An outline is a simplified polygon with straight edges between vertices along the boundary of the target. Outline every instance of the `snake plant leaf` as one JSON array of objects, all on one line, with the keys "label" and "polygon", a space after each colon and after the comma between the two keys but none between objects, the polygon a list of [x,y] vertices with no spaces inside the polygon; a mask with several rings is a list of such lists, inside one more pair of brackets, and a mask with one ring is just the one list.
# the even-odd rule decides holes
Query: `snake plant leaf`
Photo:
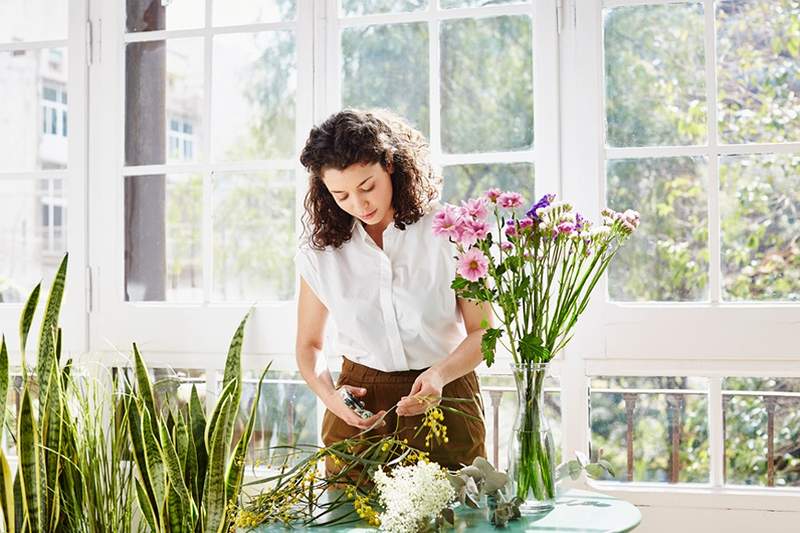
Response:
[{"label": "snake plant leaf", "polygon": [[[238,385],[238,382],[232,381],[227,384],[223,389],[211,417],[206,426],[204,435],[205,443],[209,455],[210,457],[211,450],[210,439],[214,432],[222,414],[223,403],[226,398],[233,396],[234,391]],[[224,422],[226,426],[225,431],[228,432],[232,429],[232,424],[228,425],[228,420],[229,416],[225,412]]]},{"label": "snake plant leaf", "polygon": [[178,457],[180,461],[180,468],[185,477],[187,459],[188,455],[189,441],[189,437],[187,425],[180,413],[176,417],[176,424],[173,433],[173,438]]},{"label": "snake plant leaf", "polygon": [[148,498],[149,505],[151,509],[158,509],[157,501],[153,492],[146,460],[144,445],[144,438],[142,432],[142,422],[139,409],[136,405],[131,405],[127,413],[128,419],[128,429],[133,449],[134,460],[140,473],[142,489]]},{"label": "snake plant leaf", "polygon": [[[203,505],[205,513],[204,533],[220,533],[224,530],[226,505],[225,459],[228,448],[227,419],[234,408],[230,392],[220,397],[220,404],[217,410],[219,414],[219,422],[214,425],[208,447],[209,455],[208,469],[205,480],[203,499]],[[232,381],[225,389],[229,391],[234,384]]]},{"label": "snake plant leaf", "polygon": [[235,383],[232,405],[236,407],[233,410],[233,416],[228,419],[226,431],[231,432],[238,414],[238,407],[240,403],[242,389],[241,385],[242,381],[241,355],[244,339],[244,332],[246,324],[252,312],[252,308],[244,316],[236,330],[230,342],[223,378],[223,388],[232,383]]},{"label": "snake plant leaf", "polygon": [[25,511],[23,503],[23,496],[21,482],[21,469],[19,464],[14,478],[13,491],[14,507],[15,527],[14,531],[18,532],[22,530],[24,521],[25,521],[24,514]]},{"label": "snake plant leaf", "polygon": [[[160,427],[160,435],[164,460],[170,486],[170,491],[176,493],[179,500],[180,523],[189,523],[193,525],[196,519],[197,512],[188,490],[185,484],[179,458],[175,447],[166,427],[162,424]],[[173,498],[173,494],[168,494],[168,505]],[[176,509],[174,507],[169,511],[173,514]]]},{"label": "snake plant leaf", "polygon": [[54,279],[49,294],[44,316],[42,321],[36,371],[41,390],[47,391],[52,368],[52,361],[56,356],[56,350],[54,345],[61,305],[65,287],[65,281],[68,262],[68,254],[65,254]]},{"label": "snake plant leaf", "polygon": [[10,532],[15,530],[15,508],[13,484],[14,484],[9,464],[5,454],[0,448],[0,506],[2,506],[3,517],[5,526],[5,531]]},{"label": "snake plant leaf", "polygon": [[62,437],[64,423],[63,414],[65,409],[61,386],[61,380],[59,379],[56,360],[51,360],[51,374],[55,378],[50,380],[46,398],[46,402],[42,422],[42,440],[45,445],[44,449],[47,496],[55,494],[58,483],[58,475],[61,468],[60,464],[63,456]]},{"label": "snake plant leaf", "polygon": [[7,404],[7,400],[9,385],[9,357],[4,335],[1,337],[0,344],[0,432],[4,428],[5,424]]},{"label": "snake plant leaf", "polygon": [[185,531],[190,531],[189,526],[186,522],[188,518],[185,514],[186,510],[185,503],[179,494],[179,492],[173,484],[168,481],[167,486],[167,499],[165,507],[165,515],[164,520],[165,524],[169,524],[169,529],[170,533],[182,533]]},{"label": "snake plant leaf", "polygon": [[21,487],[24,517],[28,522],[31,533],[38,533],[43,530],[45,505],[42,489],[42,469],[39,436],[28,388],[24,387],[21,403],[18,428],[18,447],[21,470]]},{"label": "snake plant leaf", "polygon": [[205,433],[206,423],[205,414],[195,385],[193,385],[190,397],[189,406],[189,424],[191,433],[191,437],[190,441],[196,458],[196,471],[194,477],[194,485],[195,501],[200,509],[202,499],[203,483],[206,475],[207,463],[207,449],[205,443]]},{"label": "snake plant leaf", "polygon": [[32,323],[36,308],[37,308],[41,289],[41,282],[39,282],[30,294],[26,302],[20,317],[20,324],[19,328],[20,336],[20,345],[24,362],[24,356],[27,344],[28,337]]},{"label": "snake plant leaf", "polygon": [[151,431],[153,435],[158,435],[157,422],[158,419],[153,391],[146,365],[143,360],[136,343],[133,343],[133,348],[135,363],[135,373],[137,381],[138,391],[138,395],[149,415],[148,419],[151,427]]},{"label": "snake plant leaf", "polygon": [[137,498],[142,513],[151,531],[157,531],[157,524],[154,510],[147,492],[139,478],[135,478]]},{"label": "snake plant leaf", "polygon": [[270,368],[271,362],[263,371],[259,380],[245,429],[238,442],[230,461],[227,477],[227,493],[229,503],[235,503],[238,498],[241,487],[244,474],[244,459],[252,434],[257,414],[263,382]]},{"label": "snake plant leaf", "polygon": [[146,407],[140,407],[139,413],[141,420],[141,433],[143,437],[145,461],[151,488],[153,494],[156,502],[154,508],[156,512],[156,516],[160,518],[163,508],[166,492],[166,471],[163,459],[162,451],[152,430],[152,426],[149,413]]}]

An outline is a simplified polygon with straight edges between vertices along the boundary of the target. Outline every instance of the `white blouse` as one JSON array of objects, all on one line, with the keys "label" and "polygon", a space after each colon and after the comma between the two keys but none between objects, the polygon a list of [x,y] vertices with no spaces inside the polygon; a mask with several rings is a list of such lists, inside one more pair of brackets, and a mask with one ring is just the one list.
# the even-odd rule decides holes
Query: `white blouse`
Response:
[{"label": "white blouse", "polygon": [[301,245],[295,257],[296,269],[328,310],[336,326],[336,332],[332,337],[334,354],[343,355],[353,361],[381,371],[396,371],[427,368],[451,353],[466,335],[454,292],[450,286],[456,271],[456,248],[446,237],[432,235],[432,222],[438,204],[420,219],[402,231],[391,224],[383,232],[383,250],[377,246],[360,222],[356,222],[352,238],[337,249],[328,246],[323,250],[314,250],[306,243]]}]

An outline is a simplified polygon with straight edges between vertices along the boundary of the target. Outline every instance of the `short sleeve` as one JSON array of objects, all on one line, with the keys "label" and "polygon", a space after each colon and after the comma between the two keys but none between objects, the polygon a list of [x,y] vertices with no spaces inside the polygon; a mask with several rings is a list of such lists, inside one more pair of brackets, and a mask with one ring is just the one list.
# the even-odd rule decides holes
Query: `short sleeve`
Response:
[{"label": "short sleeve", "polygon": [[295,255],[294,260],[296,271],[305,281],[322,303],[327,307],[328,305],[322,294],[322,285],[317,264],[315,260],[314,251],[305,246],[299,248]]}]

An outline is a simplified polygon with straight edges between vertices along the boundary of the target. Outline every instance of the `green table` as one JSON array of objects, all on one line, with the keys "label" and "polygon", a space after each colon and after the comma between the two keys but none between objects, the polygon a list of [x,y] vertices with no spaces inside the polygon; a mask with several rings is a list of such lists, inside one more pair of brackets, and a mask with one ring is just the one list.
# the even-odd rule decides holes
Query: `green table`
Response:
[{"label": "green table", "polygon": [[[595,492],[571,489],[558,496],[555,508],[549,512],[538,515],[524,517],[520,520],[512,522],[504,529],[495,529],[487,520],[482,510],[475,510],[468,508],[459,508],[456,513],[457,518],[455,531],[484,532],[495,533],[499,531],[518,532],[534,532],[538,531],[584,533],[628,532],[638,526],[641,520],[641,514],[635,506],[625,501]],[[339,532],[346,531],[366,533],[373,533],[377,530],[363,525],[357,526],[346,526],[322,527],[310,529],[315,532]],[[263,526],[252,531],[259,533],[265,533],[273,531],[286,531],[282,526]]]}]

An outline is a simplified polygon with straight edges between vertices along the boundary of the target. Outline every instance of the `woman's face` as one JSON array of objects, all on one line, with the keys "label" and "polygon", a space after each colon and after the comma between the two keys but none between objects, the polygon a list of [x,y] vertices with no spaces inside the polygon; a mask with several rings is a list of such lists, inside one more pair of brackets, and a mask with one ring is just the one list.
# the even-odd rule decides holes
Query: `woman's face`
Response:
[{"label": "woman's face", "polygon": [[391,165],[386,171],[380,163],[368,164],[362,164],[358,163],[341,170],[329,168],[323,171],[323,181],[341,209],[367,224],[372,225],[391,222],[394,212],[391,204],[392,200]]}]

